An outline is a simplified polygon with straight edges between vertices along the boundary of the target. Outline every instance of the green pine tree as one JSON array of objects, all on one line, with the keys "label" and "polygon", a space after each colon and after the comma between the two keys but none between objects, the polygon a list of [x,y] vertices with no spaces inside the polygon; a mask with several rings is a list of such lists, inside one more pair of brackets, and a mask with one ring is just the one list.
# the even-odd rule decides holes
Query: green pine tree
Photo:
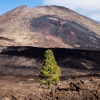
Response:
[{"label": "green pine tree", "polygon": [[51,85],[55,85],[60,81],[59,77],[61,76],[61,70],[59,66],[58,66],[54,56],[53,53],[54,52],[50,49],[46,50],[48,51],[45,51],[44,57],[45,57],[42,68],[41,68],[40,72],[40,76],[39,80],[41,84]]}]

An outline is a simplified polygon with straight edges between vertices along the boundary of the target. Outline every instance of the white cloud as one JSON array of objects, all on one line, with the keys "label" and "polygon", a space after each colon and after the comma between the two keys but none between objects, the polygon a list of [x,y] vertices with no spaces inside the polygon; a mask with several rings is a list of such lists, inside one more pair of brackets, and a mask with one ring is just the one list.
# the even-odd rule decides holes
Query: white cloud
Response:
[{"label": "white cloud", "polygon": [[44,5],[55,5],[64,6],[73,10],[81,14],[89,17],[97,21],[100,21],[100,0],[43,0]]}]

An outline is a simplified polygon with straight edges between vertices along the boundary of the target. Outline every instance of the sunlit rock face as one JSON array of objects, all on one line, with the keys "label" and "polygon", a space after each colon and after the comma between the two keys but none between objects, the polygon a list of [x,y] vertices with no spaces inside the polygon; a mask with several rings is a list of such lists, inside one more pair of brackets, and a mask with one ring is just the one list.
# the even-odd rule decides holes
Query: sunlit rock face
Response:
[{"label": "sunlit rock face", "polygon": [[73,11],[67,8],[62,7],[58,6],[45,6],[41,7],[29,8],[26,6],[22,6],[17,8],[16,8],[0,16],[0,45],[3,46],[28,46],[46,48],[61,48],[76,49],[95,50],[100,50],[100,23],[98,23]]}]

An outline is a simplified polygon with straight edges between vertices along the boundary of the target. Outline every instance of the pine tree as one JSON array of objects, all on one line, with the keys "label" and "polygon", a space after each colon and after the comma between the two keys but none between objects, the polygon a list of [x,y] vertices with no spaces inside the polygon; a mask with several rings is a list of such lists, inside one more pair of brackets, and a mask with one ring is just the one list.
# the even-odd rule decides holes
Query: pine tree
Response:
[{"label": "pine tree", "polygon": [[41,68],[40,72],[40,76],[39,80],[41,84],[51,85],[55,85],[60,81],[59,77],[61,76],[61,70],[59,66],[57,66],[57,63],[53,54],[53,51],[51,49],[47,49],[49,50],[45,51],[44,57],[45,57],[42,68]]}]

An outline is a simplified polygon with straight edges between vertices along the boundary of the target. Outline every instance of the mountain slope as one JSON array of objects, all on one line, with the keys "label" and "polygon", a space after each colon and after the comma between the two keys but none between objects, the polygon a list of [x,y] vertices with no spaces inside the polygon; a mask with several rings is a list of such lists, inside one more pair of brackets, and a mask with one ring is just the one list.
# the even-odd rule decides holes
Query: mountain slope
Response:
[{"label": "mountain slope", "polygon": [[73,11],[67,8],[62,7],[58,6],[52,6],[36,7],[31,9],[26,6],[22,6],[17,8],[16,8],[0,16],[0,45],[3,46],[30,46],[34,47],[53,48],[57,47],[60,48],[81,49],[91,50],[100,50],[100,23],[98,23]]}]

